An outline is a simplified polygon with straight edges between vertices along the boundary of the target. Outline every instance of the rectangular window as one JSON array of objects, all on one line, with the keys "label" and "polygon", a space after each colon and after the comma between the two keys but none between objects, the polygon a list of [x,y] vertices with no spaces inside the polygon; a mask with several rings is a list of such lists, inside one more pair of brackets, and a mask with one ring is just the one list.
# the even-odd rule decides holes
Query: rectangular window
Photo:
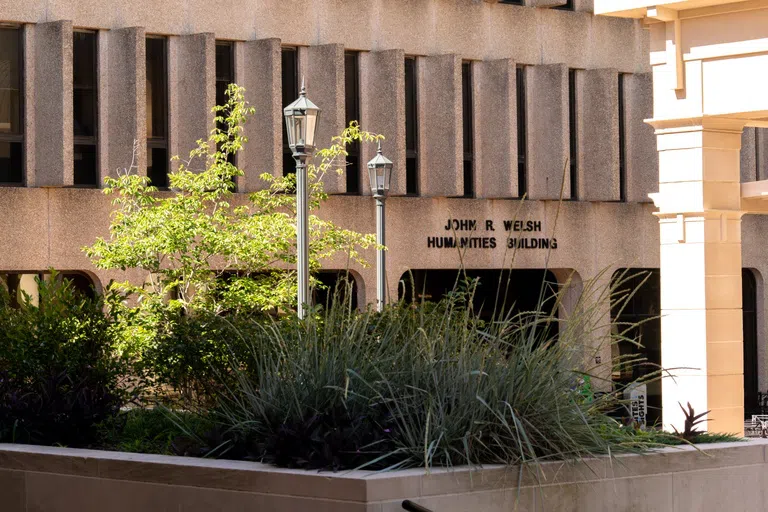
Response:
[{"label": "rectangular window", "polygon": [[0,184],[13,185],[22,185],[24,172],[23,156],[24,132],[23,123],[23,96],[22,92],[23,76],[23,54],[22,29],[17,27],[0,27]]},{"label": "rectangular window", "polygon": [[554,9],[563,10],[569,10],[573,11],[574,9],[574,0],[567,0],[564,4],[556,7],[554,7]]},{"label": "rectangular window", "polygon": [[473,124],[473,115],[472,74],[471,62],[464,62],[462,65],[462,112],[463,134],[463,171],[464,197],[474,197],[474,152],[473,139],[474,135]]},{"label": "rectangular window", "polygon": [[[234,43],[227,41],[216,41],[215,55],[216,59],[215,63],[216,69],[216,105],[222,106],[227,103],[229,98],[226,93],[230,84],[234,83],[235,64],[234,57]],[[235,165],[235,155],[231,153],[228,157],[228,162]],[[218,126],[223,131],[227,130],[227,125],[223,123]],[[222,111],[219,115],[226,117],[226,113]]]},{"label": "rectangular window", "polygon": [[415,57],[405,57],[405,111],[406,131],[406,193],[410,195],[418,195],[418,131],[417,90],[416,61]]},{"label": "rectangular window", "polygon": [[626,167],[626,144],[625,121],[625,104],[624,79],[625,75],[619,72],[618,79],[618,128],[619,132],[618,136],[619,148],[619,177],[620,201],[625,202],[627,198]]},{"label": "rectangular window", "polygon": [[569,157],[570,169],[571,195],[572,200],[578,200],[578,150],[577,97],[577,86],[576,81],[577,71],[574,69],[569,69],[568,74],[568,84],[569,100],[568,104],[569,112],[569,139],[570,153]]},{"label": "rectangular window", "polygon": [[[351,121],[360,121],[360,113],[359,76],[359,54],[356,52],[347,52],[345,55],[345,101],[346,123],[348,127]],[[346,147],[348,155],[346,162],[346,190],[348,194],[360,194],[360,143],[356,141]]]},{"label": "rectangular window", "polygon": [[517,144],[518,166],[518,197],[522,198],[526,196],[527,192],[527,102],[525,69],[524,66],[516,66],[516,92],[517,114]]},{"label": "rectangular window", "polygon": [[499,0],[499,3],[508,4],[520,5],[524,5],[524,0]]},{"label": "rectangular window", "polygon": [[97,34],[93,32],[75,31],[73,35],[73,116],[74,138],[74,186],[95,187],[99,185],[98,157],[97,140],[98,135],[97,120],[98,97],[97,74]]},{"label": "rectangular window", "polygon": [[167,39],[162,37],[147,37],[146,42],[146,78],[147,152],[147,175],[150,179],[153,186],[160,188],[168,188],[168,139],[167,135],[168,111],[167,50]]},{"label": "rectangular window", "polygon": [[[299,94],[298,77],[298,52],[297,48],[283,47],[282,52],[281,64],[282,70],[282,100],[283,108],[297,99]],[[295,164],[288,141],[284,117],[283,120],[283,176],[295,173]]]}]

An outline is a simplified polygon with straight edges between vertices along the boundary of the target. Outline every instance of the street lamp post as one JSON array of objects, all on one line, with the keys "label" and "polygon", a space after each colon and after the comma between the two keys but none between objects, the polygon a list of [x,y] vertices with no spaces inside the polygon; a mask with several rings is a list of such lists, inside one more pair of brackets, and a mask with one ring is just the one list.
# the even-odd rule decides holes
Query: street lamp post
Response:
[{"label": "street lamp post", "polygon": [[288,142],[296,162],[297,232],[298,317],[304,319],[311,302],[309,294],[309,228],[308,224],[309,214],[309,200],[307,178],[307,161],[315,150],[315,136],[320,113],[320,109],[307,98],[303,82],[300,97],[284,109]]},{"label": "street lamp post", "polygon": [[371,189],[376,202],[377,242],[378,246],[377,253],[377,311],[381,312],[386,304],[386,291],[387,287],[386,276],[385,233],[385,200],[390,187],[390,182],[393,163],[382,154],[381,144],[379,141],[377,155],[367,164]]}]

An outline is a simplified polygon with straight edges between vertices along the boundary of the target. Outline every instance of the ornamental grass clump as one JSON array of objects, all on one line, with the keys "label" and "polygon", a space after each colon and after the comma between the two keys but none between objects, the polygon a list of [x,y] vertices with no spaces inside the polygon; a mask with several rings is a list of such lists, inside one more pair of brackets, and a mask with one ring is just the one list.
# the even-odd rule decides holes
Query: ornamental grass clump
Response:
[{"label": "ornamental grass clump", "polygon": [[[610,378],[609,368],[585,364],[600,348],[582,344],[599,332],[611,333],[602,323],[600,303],[586,292],[565,322],[537,311],[497,316],[485,321],[469,306],[474,287],[470,285],[437,303],[397,303],[380,312],[357,312],[338,301],[303,322],[285,320],[263,325],[242,342],[249,347],[245,353],[233,354],[235,379],[220,396],[215,417],[227,430],[217,451],[224,456],[259,460],[290,467],[334,469],[359,468],[377,469],[488,464],[514,464],[583,457],[637,447],[618,434],[618,423],[604,413],[617,405],[612,393],[596,398],[584,390],[584,380]],[[558,303],[548,311],[558,311],[560,296],[549,298]]]}]

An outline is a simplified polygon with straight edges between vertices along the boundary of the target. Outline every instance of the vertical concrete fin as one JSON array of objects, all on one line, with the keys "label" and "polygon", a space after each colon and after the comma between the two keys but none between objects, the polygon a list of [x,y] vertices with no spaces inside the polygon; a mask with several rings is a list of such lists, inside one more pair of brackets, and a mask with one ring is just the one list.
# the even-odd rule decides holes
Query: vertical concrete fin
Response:
[{"label": "vertical concrete fin", "polygon": [[742,132],[740,159],[740,176],[741,182],[749,182],[757,180],[758,168],[758,163],[756,158],[757,146],[757,128],[747,127]]},{"label": "vertical concrete fin", "polygon": [[32,108],[36,109],[35,124],[36,137],[35,158],[35,176],[33,186],[72,186],[74,181],[73,155],[73,26],[71,21],[57,21],[38,24],[35,29],[35,77],[42,78],[35,81],[35,102]]},{"label": "vertical concrete fin", "polygon": [[764,128],[755,128],[755,149],[756,171],[757,180],[763,180],[768,179],[768,130]]},{"label": "vertical concrete fin", "polygon": [[566,179],[563,194],[565,198],[570,197],[570,174],[564,167],[569,158],[570,151],[569,138],[569,106],[568,67],[562,63],[549,65],[531,66],[527,67],[527,144],[528,166],[528,198],[533,200],[560,199],[562,179]]},{"label": "vertical concrete fin", "polygon": [[518,193],[517,152],[517,139],[516,70],[515,63],[509,59],[474,62],[473,79],[475,153],[477,189],[475,194],[479,198],[503,198],[516,197]]},{"label": "vertical concrete fin", "polygon": [[455,54],[431,56],[421,59],[418,71],[419,144],[421,160],[419,170],[420,195],[434,197],[463,196],[463,146],[462,123],[462,93],[461,58]]},{"label": "vertical concrete fin", "polygon": [[[106,33],[108,43],[107,70],[107,91],[100,91],[100,101],[105,103],[107,111],[107,124],[106,128],[108,149],[107,158],[102,162],[102,167],[106,167],[106,173],[114,177],[119,169],[128,168],[132,162],[135,167],[133,171],[145,177],[147,169],[146,88],[146,33],[143,27],[120,28]],[[134,143],[136,143],[136,153],[134,156]],[[106,73],[100,70],[100,75]]]},{"label": "vertical concrete fin", "polygon": [[36,33],[36,24],[25,24],[23,36],[24,40],[24,63],[23,68],[24,78],[23,82],[25,111],[24,120],[25,147],[24,152],[24,167],[25,171],[24,182],[27,186],[35,186],[36,182],[36,113],[35,109],[36,101],[35,45]]},{"label": "vertical concrete fin", "polygon": [[577,78],[578,172],[578,198],[589,201],[618,201],[620,197],[619,154],[619,137],[618,72],[614,69],[579,70]]},{"label": "vertical concrete fin", "polygon": [[[376,52],[360,52],[361,127],[365,130],[384,135],[383,152],[394,164],[389,195],[406,195],[406,150],[405,127],[405,83],[404,60],[405,55],[403,50],[389,50]],[[366,163],[375,156],[376,150],[374,144],[362,144],[361,190],[366,196],[371,194],[368,180]]]},{"label": "vertical concrete fin", "polygon": [[281,41],[277,39],[254,40],[235,43],[235,64],[236,82],[245,89],[245,99],[255,109],[255,113],[249,120],[245,129],[245,135],[249,140],[237,158],[237,165],[245,174],[239,178],[238,190],[245,193],[257,191],[266,187],[267,183],[258,177],[264,173],[282,178],[282,118]]},{"label": "vertical concrete fin", "polygon": [[213,126],[213,118],[212,109],[215,104],[215,37],[211,32],[169,38],[169,157],[177,155],[183,160],[188,160],[189,152],[197,147],[197,139],[207,139]]},{"label": "vertical concrete fin", "polygon": [[651,72],[641,74],[628,74],[624,76],[625,120],[625,161],[627,201],[634,202],[650,202],[649,194],[658,191],[659,175],[659,155],[656,149],[656,138],[654,134],[654,128],[643,121],[653,118],[653,86]]},{"label": "vertical concrete fin", "polygon": [[[344,48],[342,44],[326,44],[328,45],[311,46],[300,51],[299,62],[300,75],[304,78],[307,90],[307,95],[321,110],[316,140],[317,149],[329,148],[332,144],[332,138],[340,134],[345,127],[345,81]],[[338,168],[334,168],[323,177],[326,192],[330,194],[341,194],[346,192],[346,175],[335,172]]]}]

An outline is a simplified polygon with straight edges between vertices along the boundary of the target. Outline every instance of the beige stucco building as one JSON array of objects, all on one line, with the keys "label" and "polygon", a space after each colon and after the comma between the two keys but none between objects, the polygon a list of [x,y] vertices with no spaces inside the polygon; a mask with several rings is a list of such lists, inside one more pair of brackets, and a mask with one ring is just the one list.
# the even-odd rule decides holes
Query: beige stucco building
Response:
[{"label": "beige stucco building", "polygon": [[[460,267],[458,251],[451,244],[453,227],[465,241],[464,266],[484,272],[514,267],[515,298],[522,303],[537,295],[545,269],[561,284],[609,277],[622,269],[658,269],[660,265],[659,221],[649,195],[659,190],[659,161],[654,129],[643,121],[654,116],[649,32],[640,20],[594,16],[591,0],[180,0],[51,0],[0,2],[0,178],[8,186],[0,187],[0,272],[9,283],[50,268],[87,274],[98,288],[123,275],[95,270],[80,249],[107,231],[111,203],[98,189],[103,177],[131,164],[134,141],[138,141],[136,167],[161,184],[169,155],[184,154],[209,130],[210,110],[227,81],[243,85],[257,113],[246,129],[250,142],[236,162],[246,173],[238,184],[239,193],[258,189],[260,172],[281,173],[292,165],[282,138],[282,106],[296,98],[300,76],[305,77],[310,98],[323,109],[319,139],[326,142],[352,119],[386,136],[385,153],[395,164],[391,198],[387,202],[389,296],[398,296],[400,276],[413,269],[418,279],[451,280],[437,271]],[[741,220],[746,411],[755,411],[758,390],[768,389],[765,321],[768,218],[747,216]],[[333,194],[321,214],[361,233],[375,231],[374,202],[365,186],[364,165],[376,150],[365,146],[351,156],[348,176],[329,179],[325,188]],[[758,128],[746,128],[741,139],[741,181],[754,181],[768,176],[768,137]],[[626,313],[629,322],[659,315],[657,271]],[[354,268],[361,303],[375,300],[375,268]],[[651,360],[659,360],[659,321],[651,321],[641,329]],[[660,406],[659,387],[649,390],[651,405]],[[343,269],[344,260],[327,262],[328,269]]]}]

